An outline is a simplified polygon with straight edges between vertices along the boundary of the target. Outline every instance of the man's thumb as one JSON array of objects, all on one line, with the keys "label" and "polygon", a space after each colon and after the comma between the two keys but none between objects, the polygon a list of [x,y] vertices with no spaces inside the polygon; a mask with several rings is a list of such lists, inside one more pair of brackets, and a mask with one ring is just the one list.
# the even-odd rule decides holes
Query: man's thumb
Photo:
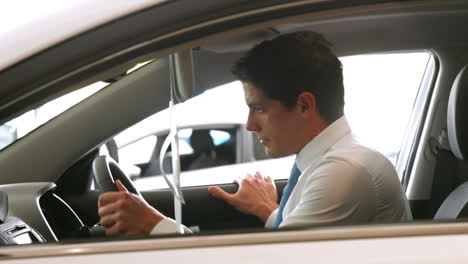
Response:
[{"label": "man's thumb", "polygon": [[128,192],[127,188],[122,184],[120,180],[116,180],[115,182],[116,188],[117,186],[118,191],[127,192]]},{"label": "man's thumb", "polygon": [[226,192],[220,188],[216,186],[212,186],[208,188],[208,192],[213,196],[216,198],[227,201],[228,203],[231,199],[231,197],[232,195]]}]

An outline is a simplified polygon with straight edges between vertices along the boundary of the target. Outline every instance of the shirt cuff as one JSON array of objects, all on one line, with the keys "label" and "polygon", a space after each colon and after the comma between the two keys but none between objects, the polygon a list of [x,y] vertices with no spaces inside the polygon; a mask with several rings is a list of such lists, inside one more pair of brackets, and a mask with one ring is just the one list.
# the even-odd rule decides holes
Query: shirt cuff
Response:
[{"label": "shirt cuff", "polygon": [[279,208],[278,210],[278,208],[274,210],[270,215],[267,220],[265,224],[265,228],[275,228],[274,224],[275,224],[276,217],[278,213]]},{"label": "shirt cuff", "polygon": [[[156,225],[150,233],[151,235],[158,234],[164,234],[177,233],[177,225],[175,221],[173,219],[169,218],[165,218]],[[186,227],[184,226],[183,225],[184,233],[192,233],[192,231]]]}]

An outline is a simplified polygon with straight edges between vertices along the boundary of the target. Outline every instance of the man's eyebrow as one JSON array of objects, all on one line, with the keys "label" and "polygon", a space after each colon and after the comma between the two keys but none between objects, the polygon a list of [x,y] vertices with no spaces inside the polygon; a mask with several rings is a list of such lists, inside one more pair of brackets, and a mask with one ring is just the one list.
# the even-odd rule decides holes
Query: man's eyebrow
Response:
[{"label": "man's eyebrow", "polygon": [[247,103],[247,106],[250,107],[257,107],[261,106],[261,104],[257,102],[251,102]]}]

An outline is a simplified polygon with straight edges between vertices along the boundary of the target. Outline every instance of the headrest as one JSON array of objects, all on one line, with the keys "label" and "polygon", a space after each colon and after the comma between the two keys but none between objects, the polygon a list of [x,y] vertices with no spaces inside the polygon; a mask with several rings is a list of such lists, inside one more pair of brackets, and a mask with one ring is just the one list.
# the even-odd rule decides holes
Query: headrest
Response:
[{"label": "headrest", "polygon": [[211,151],[214,147],[213,141],[211,135],[209,134],[209,130],[201,129],[199,130],[193,130],[193,131],[190,138],[190,143],[196,154],[197,153],[201,153],[209,151]]},{"label": "headrest", "polygon": [[468,157],[468,65],[465,65],[457,76],[452,86],[449,98],[447,120],[447,129],[450,147],[456,157],[463,160]]}]

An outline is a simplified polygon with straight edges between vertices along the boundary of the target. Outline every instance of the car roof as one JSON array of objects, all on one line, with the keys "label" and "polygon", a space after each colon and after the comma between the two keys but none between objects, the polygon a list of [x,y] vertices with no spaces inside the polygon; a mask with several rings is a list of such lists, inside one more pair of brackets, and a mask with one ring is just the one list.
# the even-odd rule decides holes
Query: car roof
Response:
[{"label": "car roof", "polygon": [[8,1],[8,3],[2,5],[2,15],[0,19],[2,26],[0,29],[0,41],[2,44],[0,47],[0,71],[30,56],[48,48],[58,43],[91,29],[118,18],[167,1],[168,0],[148,0],[114,1],[110,2],[106,1],[82,0],[74,0],[62,1],[51,0],[47,1]]}]

